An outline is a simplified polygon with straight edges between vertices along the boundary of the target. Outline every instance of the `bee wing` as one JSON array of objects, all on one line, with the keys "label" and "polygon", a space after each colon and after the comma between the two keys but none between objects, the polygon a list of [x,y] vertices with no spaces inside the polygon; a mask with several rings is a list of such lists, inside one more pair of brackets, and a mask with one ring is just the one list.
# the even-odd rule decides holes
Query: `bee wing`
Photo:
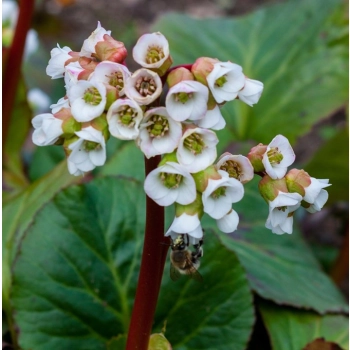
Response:
[{"label": "bee wing", "polygon": [[170,267],[170,276],[173,281],[177,281],[180,278],[181,274],[173,265],[171,262]]},{"label": "bee wing", "polygon": [[203,278],[199,272],[193,267],[189,276],[193,279],[200,282],[203,282]]}]

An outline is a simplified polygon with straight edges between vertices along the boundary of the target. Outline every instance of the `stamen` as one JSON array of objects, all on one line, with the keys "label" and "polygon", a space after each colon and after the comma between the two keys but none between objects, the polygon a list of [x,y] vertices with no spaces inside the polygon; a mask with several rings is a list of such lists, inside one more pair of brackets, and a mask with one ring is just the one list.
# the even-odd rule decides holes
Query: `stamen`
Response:
[{"label": "stamen", "polygon": [[96,106],[97,105],[101,102],[102,98],[97,88],[93,87],[92,87],[85,90],[83,98],[86,103],[92,105]]},{"label": "stamen", "polygon": [[234,178],[239,180],[242,174],[242,171],[240,165],[236,162],[232,160],[228,160],[220,166],[220,169],[226,171],[229,175],[229,177]]},{"label": "stamen", "polygon": [[145,60],[147,64],[152,64],[157,62],[161,60],[165,57],[162,47],[154,45],[153,46],[149,46],[147,51]]},{"label": "stamen", "polygon": [[160,115],[154,115],[148,120],[149,125],[147,126],[147,130],[151,138],[155,138],[153,137],[160,138],[162,137],[168,132],[169,128],[169,124],[168,120],[164,117]]}]

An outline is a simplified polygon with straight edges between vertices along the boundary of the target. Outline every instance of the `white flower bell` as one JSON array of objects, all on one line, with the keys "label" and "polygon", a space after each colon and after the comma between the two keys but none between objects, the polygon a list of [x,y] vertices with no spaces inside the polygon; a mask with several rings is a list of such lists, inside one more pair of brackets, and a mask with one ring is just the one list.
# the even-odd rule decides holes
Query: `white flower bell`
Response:
[{"label": "white flower bell", "polygon": [[238,92],[238,98],[250,106],[252,106],[258,102],[262,93],[264,86],[262,82],[256,80],[248,79],[250,78],[245,78],[245,84],[243,88],[243,89]]},{"label": "white flower bell", "polygon": [[50,79],[55,79],[62,78],[65,71],[65,62],[70,59],[73,58],[68,53],[72,51],[69,47],[65,46],[62,49],[57,43],[57,48],[52,49],[51,52],[51,58],[48,63],[48,65],[46,69],[46,74],[50,76],[52,78]]},{"label": "white flower bell", "polygon": [[32,120],[32,124],[35,129],[32,136],[33,143],[39,146],[43,146],[50,145],[54,144],[63,133],[62,126],[63,121],[57,118],[53,114],[47,113],[35,116]]},{"label": "white flower bell", "polygon": [[331,185],[328,179],[318,179],[311,177],[311,184],[307,187],[305,187],[305,195],[303,199],[303,200],[312,205],[309,207],[305,209],[311,213],[314,213],[321,210],[327,201],[328,199],[328,192],[323,189]]}]

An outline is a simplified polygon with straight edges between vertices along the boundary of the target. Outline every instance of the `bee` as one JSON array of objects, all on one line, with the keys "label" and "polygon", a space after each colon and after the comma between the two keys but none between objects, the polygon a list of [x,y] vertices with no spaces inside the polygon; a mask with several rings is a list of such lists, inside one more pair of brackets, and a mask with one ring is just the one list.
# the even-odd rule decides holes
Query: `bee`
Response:
[{"label": "bee", "polygon": [[193,246],[196,249],[193,251],[188,250],[189,242],[188,235],[181,234],[174,240],[171,239],[171,251],[170,258],[171,262],[170,269],[170,276],[173,281],[178,280],[182,274],[187,275],[192,278],[198,281],[202,281],[202,277],[197,270],[200,265],[200,259],[203,255],[203,247],[202,249],[203,239],[197,244]]}]

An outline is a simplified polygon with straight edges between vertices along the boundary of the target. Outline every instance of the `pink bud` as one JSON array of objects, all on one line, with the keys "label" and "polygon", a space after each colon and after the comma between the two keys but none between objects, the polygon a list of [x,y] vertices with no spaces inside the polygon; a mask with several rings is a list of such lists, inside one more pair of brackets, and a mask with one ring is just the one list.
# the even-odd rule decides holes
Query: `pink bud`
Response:
[{"label": "pink bud", "polygon": [[263,157],[267,149],[267,146],[262,144],[263,143],[259,143],[259,144],[251,149],[247,156],[253,166],[255,172],[261,172],[265,170],[265,168],[262,162]]},{"label": "pink bud", "polygon": [[198,81],[207,86],[207,82],[206,78],[211,71],[213,70],[214,66],[215,63],[219,62],[219,60],[207,57],[199,57],[192,66],[191,70],[195,77],[197,81]]},{"label": "pink bud", "polygon": [[100,41],[95,45],[95,49],[96,53],[91,55],[101,61],[105,61],[106,60],[122,64],[125,60],[127,56],[127,51],[125,47],[123,42],[117,41],[107,34],[103,36],[104,41]]},{"label": "pink bud", "polygon": [[305,195],[305,188],[309,186],[311,183],[311,179],[308,173],[303,170],[295,169],[291,169],[285,176],[288,189],[289,192],[294,192],[298,193],[304,197]]},{"label": "pink bud", "polygon": [[194,77],[192,73],[187,69],[183,67],[180,67],[170,72],[167,78],[167,83],[169,87],[169,89],[175,85],[182,81],[189,80],[194,80]]}]

